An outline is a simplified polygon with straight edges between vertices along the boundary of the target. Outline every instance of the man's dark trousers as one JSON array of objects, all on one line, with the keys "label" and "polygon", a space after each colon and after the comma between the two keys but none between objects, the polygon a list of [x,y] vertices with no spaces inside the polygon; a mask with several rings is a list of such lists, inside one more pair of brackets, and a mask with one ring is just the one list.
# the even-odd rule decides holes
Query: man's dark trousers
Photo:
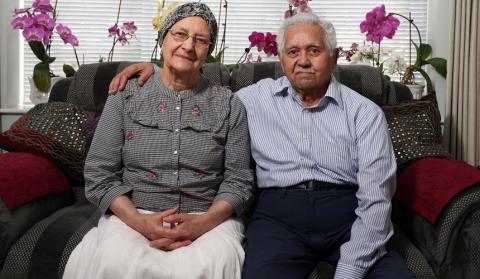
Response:
[{"label": "man's dark trousers", "polygon": [[[288,190],[281,189],[273,190],[261,190],[254,208],[254,212],[246,230],[246,254],[243,278],[248,279],[266,278],[285,279],[307,278],[314,268],[319,260],[325,260],[335,266],[339,259],[341,244],[349,240],[351,227],[356,217],[354,210],[357,206],[356,189],[350,190],[334,190],[322,191]],[[387,278],[391,279],[402,278],[413,278],[402,259],[395,251],[391,250],[378,261],[370,270],[365,278]]]}]

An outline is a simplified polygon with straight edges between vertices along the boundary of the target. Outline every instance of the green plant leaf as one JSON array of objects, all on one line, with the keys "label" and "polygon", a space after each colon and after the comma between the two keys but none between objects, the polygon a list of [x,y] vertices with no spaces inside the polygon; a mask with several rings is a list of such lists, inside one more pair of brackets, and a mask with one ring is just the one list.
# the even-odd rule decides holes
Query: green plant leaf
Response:
[{"label": "green plant leaf", "polygon": [[214,56],[211,54],[208,55],[205,62],[208,63],[221,62],[223,56],[224,50],[225,52],[226,47],[224,47]]},{"label": "green plant leaf", "polygon": [[76,72],[74,68],[71,66],[67,64],[64,64],[63,66],[63,70],[67,78],[68,77],[72,77],[75,73]]},{"label": "green plant leaf", "polygon": [[220,60],[221,58],[217,56],[214,56],[210,54],[211,55],[208,55],[205,61],[205,63],[209,63],[220,62]]},{"label": "green plant leaf", "polygon": [[426,82],[427,88],[427,93],[429,93],[433,92],[433,85],[431,80],[428,74],[422,69],[417,69],[418,72],[422,75]]},{"label": "green plant leaf", "polygon": [[428,44],[425,44],[423,42],[420,46],[420,55],[423,61],[424,60],[425,60],[431,55],[432,51],[432,47]]},{"label": "green plant leaf", "polygon": [[31,42],[29,42],[29,45],[31,49],[34,54],[39,60],[43,61],[43,58],[45,54],[46,56],[46,51],[44,46],[41,42],[35,41]]},{"label": "green plant leaf", "polygon": [[431,55],[432,51],[432,47],[428,44],[423,44],[423,43],[418,46],[415,42],[411,41],[414,46],[416,50],[417,57],[414,66],[419,67],[420,67],[426,64],[425,62],[427,58]]},{"label": "green plant leaf", "polygon": [[34,42],[29,42],[29,45],[32,51],[37,58],[43,62],[46,63],[50,64],[54,62],[56,58],[54,57],[50,57],[46,52],[46,50],[44,46],[41,42],[37,41],[32,41]]},{"label": "green plant leaf", "polygon": [[383,62],[379,64],[381,65],[378,66],[379,71],[383,74],[384,72],[384,63]]},{"label": "green plant leaf", "polygon": [[51,78],[50,79],[50,74],[49,63],[40,62],[35,65],[33,73],[33,78],[32,76],[35,85],[39,91],[43,92],[47,92],[50,86],[50,82]]},{"label": "green plant leaf", "polygon": [[446,59],[442,58],[431,58],[426,61],[426,63],[431,65],[443,78],[446,78],[447,70],[447,63]]}]

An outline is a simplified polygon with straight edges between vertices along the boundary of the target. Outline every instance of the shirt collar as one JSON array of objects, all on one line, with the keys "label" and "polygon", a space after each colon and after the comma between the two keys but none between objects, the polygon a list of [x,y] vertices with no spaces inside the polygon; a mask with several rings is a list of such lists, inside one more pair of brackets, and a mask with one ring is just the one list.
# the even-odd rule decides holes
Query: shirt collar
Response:
[{"label": "shirt collar", "polygon": [[[331,100],[335,102],[342,109],[344,108],[343,105],[341,87],[341,83],[337,81],[333,74],[331,74],[330,82],[325,95],[321,100],[320,104],[326,101],[323,100]],[[291,96],[293,97],[295,92],[293,88],[285,75],[284,77],[279,78],[279,85],[273,93],[274,96],[283,96],[281,97]]]}]

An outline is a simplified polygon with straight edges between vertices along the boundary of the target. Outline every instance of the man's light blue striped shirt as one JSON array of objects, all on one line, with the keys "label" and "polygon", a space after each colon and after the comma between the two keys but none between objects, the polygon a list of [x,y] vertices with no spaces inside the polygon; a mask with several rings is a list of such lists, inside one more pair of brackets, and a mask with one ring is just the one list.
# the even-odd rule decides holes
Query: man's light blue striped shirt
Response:
[{"label": "man's light blue striped shirt", "polygon": [[360,187],[356,195],[358,199],[357,218],[352,227],[350,240],[341,246],[341,257],[336,270],[335,278],[362,278],[373,264],[386,253],[385,245],[393,233],[390,217],[391,209],[391,198],[395,190],[396,172],[395,158],[388,131],[388,127],[382,110],[370,100],[338,82],[332,75],[327,92],[317,106],[305,107],[294,91],[287,78],[265,79],[238,91],[238,95],[246,107],[251,141],[252,155],[256,163],[257,184],[260,188],[289,186],[308,180],[317,180],[342,184],[355,184]]}]

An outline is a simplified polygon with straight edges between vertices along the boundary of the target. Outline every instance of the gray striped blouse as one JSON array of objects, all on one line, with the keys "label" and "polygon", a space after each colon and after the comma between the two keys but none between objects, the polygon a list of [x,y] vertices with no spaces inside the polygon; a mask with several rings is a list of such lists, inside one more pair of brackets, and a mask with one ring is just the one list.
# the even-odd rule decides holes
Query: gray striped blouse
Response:
[{"label": "gray striped blouse", "polygon": [[237,215],[241,215],[251,203],[253,184],[253,172],[250,167],[250,150],[248,130],[245,108],[239,99],[227,89],[211,84],[204,78],[193,88],[179,93],[170,90],[163,85],[160,79],[160,70],[156,72],[142,87],[138,87],[136,80],[130,80],[124,91],[108,98],[96,131],[85,163],[86,197],[104,212],[108,209],[113,199],[122,195],[128,195],[137,208],[155,211],[160,211],[177,206],[180,212],[202,212],[208,210],[213,201],[224,200],[232,205]]}]

